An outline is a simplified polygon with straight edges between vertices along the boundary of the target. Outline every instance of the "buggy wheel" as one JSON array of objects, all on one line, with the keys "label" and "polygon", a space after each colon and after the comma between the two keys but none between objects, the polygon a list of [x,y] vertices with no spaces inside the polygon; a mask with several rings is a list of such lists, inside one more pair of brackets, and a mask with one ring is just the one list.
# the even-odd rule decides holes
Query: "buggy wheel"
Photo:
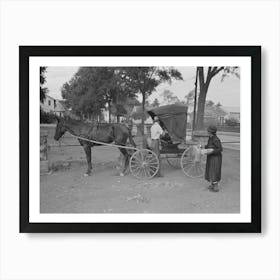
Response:
[{"label": "buggy wheel", "polygon": [[180,168],[180,155],[177,156],[179,157],[171,157],[173,158],[169,157],[170,158],[166,157],[166,159],[168,164],[172,167],[177,169]]},{"label": "buggy wheel", "polygon": [[206,156],[201,154],[193,145],[185,150],[181,157],[181,167],[184,173],[189,177],[194,178],[198,178],[203,176],[205,169]]},{"label": "buggy wheel", "polygon": [[139,179],[150,179],[154,177],[157,173],[159,169],[159,160],[157,156],[154,152],[147,149],[144,149],[134,152],[130,159],[130,170],[133,176]]}]

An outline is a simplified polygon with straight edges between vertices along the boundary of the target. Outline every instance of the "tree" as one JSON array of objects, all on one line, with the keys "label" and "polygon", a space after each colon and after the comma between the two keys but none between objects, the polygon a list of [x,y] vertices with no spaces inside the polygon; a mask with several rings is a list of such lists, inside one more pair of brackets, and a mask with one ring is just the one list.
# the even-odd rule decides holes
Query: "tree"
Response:
[{"label": "tree", "polygon": [[223,81],[228,75],[232,74],[239,78],[239,67],[208,67],[208,69],[207,70],[202,67],[197,67],[198,74],[199,80],[199,85],[200,91],[198,99],[198,105],[197,116],[196,129],[203,129],[204,119],[204,114],[206,98],[209,87],[211,81],[216,75],[222,71],[222,76],[221,80]]},{"label": "tree", "polygon": [[144,111],[143,113],[142,106],[137,106],[136,110],[132,113],[131,117],[135,120],[142,120],[143,114],[144,113],[145,120],[146,120],[150,117],[148,113],[146,112],[148,111]]},{"label": "tree", "polygon": [[62,96],[66,101],[68,105],[72,110],[76,114],[81,117],[86,116],[89,118],[99,116],[102,110],[105,106],[106,100],[104,96],[104,93],[99,90],[102,84],[101,79],[97,72],[98,72],[97,68],[89,67],[80,67],[77,72],[70,81],[64,84],[61,91],[62,92]]},{"label": "tree", "polygon": [[211,100],[206,100],[206,106],[211,107],[213,107],[215,103]]},{"label": "tree", "polygon": [[152,94],[156,87],[162,83],[166,82],[171,83],[173,79],[183,80],[181,73],[173,67],[123,67],[122,70],[126,80],[129,81],[130,87],[133,88],[135,93],[141,94],[142,98],[142,132],[144,135],[145,108],[145,105],[147,97]]},{"label": "tree", "polygon": [[160,104],[157,98],[155,98],[152,104],[152,107],[159,107]]},{"label": "tree", "polygon": [[136,97],[128,97],[123,105],[124,105],[124,107],[127,113],[127,116],[125,117],[131,117],[132,114],[135,107],[141,105],[141,104],[137,99]]},{"label": "tree", "polygon": [[145,102],[145,107],[150,107],[151,105],[149,102],[148,98]]},{"label": "tree", "polygon": [[169,90],[164,90],[161,95],[163,96],[163,100],[164,104],[168,104],[167,105],[176,103],[180,103],[180,101],[178,97],[174,95],[174,93]]},{"label": "tree", "polygon": [[188,106],[193,105],[194,103],[194,101],[195,89],[192,89],[188,94],[184,96],[185,101],[184,103]]},{"label": "tree", "polygon": [[117,115],[117,122],[119,122],[121,117],[129,118],[132,114],[132,112],[135,106],[139,105],[141,103],[134,97],[125,97],[127,98],[123,98],[117,103],[113,103],[112,108],[112,112],[116,117]]},{"label": "tree", "polygon": [[109,114],[109,121],[110,123],[112,110],[119,120],[119,116],[124,115],[126,111],[124,105],[128,97],[133,97],[134,95],[129,89],[121,74],[119,68],[115,67],[81,67],[71,80],[67,83],[63,85],[62,92],[62,96],[66,99],[70,106],[76,114],[80,115],[94,116],[92,117],[100,116],[102,109],[108,108]]},{"label": "tree", "polygon": [[44,85],[46,82],[46,76],[45,76],[47,69],[47,67],[40,67],[40,100],[42,103],[45,99],[46,95],[48,92],[48,91],[47,87],[44,87]]},{"label": "tree", "polygon": [[[117,123],[121,122],[120,121],[120,117],[127,115],[127,111],[124,105],[122,104],[113,104],[111,109],[111,113],[113,113],[117,118]],[[109,124],[111,121],[110,112],[109,115]]]},{"label": "tree", "polygon": [[99,84],[96,90],[98,95],[99,94],[100,94],[104,96],[104,100],[107,105],[108,110],[109,114],[109,123],[111,123],[111,116],[113,111],[117,117],[122,109],[120,106],[117,106],[118,98],[117,81],[115,73],[115,69],[111,67],[102,67],[96,69],[95,74],[97,76],[99,76]]},{"label": "tree", "polygon": [[108,107],[109,115],[109,122],[111,122],[111,113],[117,116],[117,120],[119,123],[119,117],[128,114],[132,106],[138,102],[135,99],[135,94],[131,88],[126,78],[123,74],[120,67],[102,67],[98,68],[99,74],[103,78],[102,85],[99,89],[102,95],[102,90]]}]

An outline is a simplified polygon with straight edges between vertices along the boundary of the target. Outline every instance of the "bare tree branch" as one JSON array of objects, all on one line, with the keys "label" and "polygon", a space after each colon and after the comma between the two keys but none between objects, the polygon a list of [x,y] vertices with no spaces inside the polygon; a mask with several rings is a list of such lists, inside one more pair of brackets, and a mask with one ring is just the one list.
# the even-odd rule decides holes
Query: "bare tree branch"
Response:
[{"label": "bare tree branch", "polygon": [[211,74],[218,68],[216,67],[210,67],[209,65],[208,69],[206,81],[206,82],[204,83],[209,84],[211,79],[212,79],[213,75]]},{"label": "bare tree branch", "polygon": [[216,75],[226,67],[221,67],[217,68],[219,67],[214,67],[213,72],[212,70],[211,75],[212,77]]}]

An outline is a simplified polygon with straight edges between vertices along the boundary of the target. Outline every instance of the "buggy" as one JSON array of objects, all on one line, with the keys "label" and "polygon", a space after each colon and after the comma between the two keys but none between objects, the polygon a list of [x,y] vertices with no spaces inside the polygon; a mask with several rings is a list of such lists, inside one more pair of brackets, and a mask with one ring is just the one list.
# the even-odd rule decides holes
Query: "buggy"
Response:
[{"label": "buggy", "polygon": [[[161,126],[165,132],[165,134],[160,140],[160,158],[167,160],[168,164],[174,168],[181,168],[185,175],[195,178],[201,177],[204,172],[206,158],[204,154],[201,153],[198,142],[186,139],[187,133],[187,114],[188,107],[182,105],[172,104],[174,105],[169,105],[158,107],[148,111],[147,112],[153,120],[156,115],[158,117]],[[159,167],[159,160],[156,154],[148,148],[135,151],[130,158],[130,172],[136,177],[140,179],[148,179],[154,177],[158,171]]]}]

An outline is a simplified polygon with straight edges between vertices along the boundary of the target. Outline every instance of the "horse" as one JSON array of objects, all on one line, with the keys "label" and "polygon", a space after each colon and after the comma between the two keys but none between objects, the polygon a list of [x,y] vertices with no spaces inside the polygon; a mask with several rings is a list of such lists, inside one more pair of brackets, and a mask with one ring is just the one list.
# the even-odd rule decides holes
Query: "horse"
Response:
[{"label": "horse", "polygon": [[[106,143],[110,143],[115,142],[116,145],[125,146],[128,139],[130,143],[133,147],[137,147],[132,137],[130,128],[124,124],[116,123],[118,124],[104,123],[87,123],[80,121],[68,118],[57,118],[57,123],[54,138],[57,142],[67,131],[71,134],[78,137],[87,138],[85,139]],[[92,172],[91,151],[92,146],[98,146],[103,144],[97,144],[81,139],[77,138],[80,144],[83,148],[85,152],[88,166],[85,176],[90,176]],[[119,174],[123,177],[128,167],[130,155],[126,148],[118,148],[124,157],[123,171]]]}]

